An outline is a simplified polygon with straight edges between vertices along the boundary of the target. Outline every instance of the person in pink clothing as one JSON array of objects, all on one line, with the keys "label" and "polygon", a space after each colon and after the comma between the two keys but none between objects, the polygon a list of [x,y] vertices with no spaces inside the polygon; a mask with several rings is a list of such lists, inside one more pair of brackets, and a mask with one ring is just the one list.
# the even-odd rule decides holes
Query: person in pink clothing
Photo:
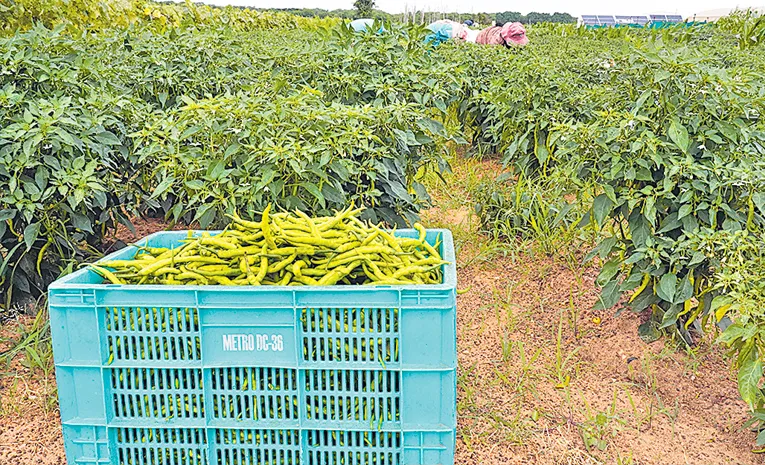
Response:
[{"label": "person in pink clothing", "polygon": [[528,44],[528,39],[526,35],[526,31],[522,24],[518,22],[507,23],[502,26],[495,26],[484,29],[480,32],[476,38],[476,43],[480,44],[489,45],[522,46]]}]

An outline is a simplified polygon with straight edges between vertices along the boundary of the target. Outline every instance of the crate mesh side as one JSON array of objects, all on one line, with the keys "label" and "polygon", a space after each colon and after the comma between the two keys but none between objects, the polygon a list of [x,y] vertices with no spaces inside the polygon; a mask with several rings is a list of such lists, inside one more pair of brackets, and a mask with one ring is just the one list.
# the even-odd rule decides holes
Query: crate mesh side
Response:
[{"label": "crate mesh side", "polygon": [[179,418],[183,419],[204,418],[204,403],[202,371],[197,369],[158,369],[136,368],[115,368],[110,370],[110,380],[115,418],[157,418],[168,419]]},{"label": "crate mesh side", "polygon": [[377,363],[384,368],[386,363],[399,363],[400,313],[398,309],[375,308],[306,308],[301,311],[300,323],[302,331],[302,349],[304,361],[317,363],[328,362],[366,362]]},{"label": "crate mesh side", "polygon": [[349,465],[353,464],[374,465],[401,465],[401,433],[395,432],[329,431],[307,431],[307,456],[303,459],[309,465]]},{"label": "crate mesh side", "polygon": [[298,394],[297,369],[265,368],[259,368],[216,368],[211,370],[211,383],[210,390],[212,394],[213,418],[227,418],[239,420],[299,420],[298,405]]},{"label": "crate mesh side", "polygon": [[396,371],[352,370],[305,370],[306,415],[308,420],[314,420],[344,422],[361,422],[369,424],[370,429],[377,429],[385,423],[400,421],[401,395],[400,373]]},{"label": "crate mesh side", "polygon": [[199,313],[197,308],[184,308],[112,307],[106,309],[106,337],[109,362],[144,360],[180,361],[201,360],[201,351]]},{"label": "crate mesh side", "polygon": [[300,461],[300,432],[296,430],[235,430],[219,429],[215,431],[214,437],[217,452],[213,462],[219,465],[298,465]]},{"label": "crate mesh side", "polygon": [[203,429],[117,428],[115,434],[118,465],[207,465],[206,444],[206,436]]}]

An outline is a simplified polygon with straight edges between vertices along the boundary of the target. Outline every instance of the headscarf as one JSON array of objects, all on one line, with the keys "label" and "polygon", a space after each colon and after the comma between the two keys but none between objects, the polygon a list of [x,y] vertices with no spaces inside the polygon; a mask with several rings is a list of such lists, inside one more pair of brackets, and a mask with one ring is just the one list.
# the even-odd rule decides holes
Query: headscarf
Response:
[{"label": "headscarf", "polygon": [[522,46],[527,44],[528,40],[525,29],[519,22],[507,23],[501,27],[497,26],[489,27],[481,31],[476,38],[476,43],[487,45],[504,45],[509,46],[514,45],[518,45]]},{"label": "headscarf", "polygon": [[514,22],[512,23],[507,23],[502,26],[501,34],[507,45],[518,45],[522,46],[528,44],[528,38],[526,35],[526,31],[522,24],[518,22]]},{"label": "headscarf", "polygon": [[357,19],[350,22],[350,27],[354,29],[354,31],[359,32],[363,32],[368,29],[371,29],[374,22],[374,20],[369,18],[363,18],[361,19]]}]

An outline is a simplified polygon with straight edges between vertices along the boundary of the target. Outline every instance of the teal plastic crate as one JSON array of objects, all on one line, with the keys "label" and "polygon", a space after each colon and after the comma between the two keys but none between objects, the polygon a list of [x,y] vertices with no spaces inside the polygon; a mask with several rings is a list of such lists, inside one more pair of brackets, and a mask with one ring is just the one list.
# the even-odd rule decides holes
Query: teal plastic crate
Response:
[{"label": "teal plastic crate", "polygon": [[[299,464],[332,465],[453,465],[456,421],[456,272],[452,236],[448,230],[431,230],[426,237],[450,264],[443,266],[443,284],[402,286],[144,286],[103,284],[100,276],[84,268],[53,283],[49,289],[49,307],[61,414],[67,459],[70,464],[160,465],[272,465]],[[176,247],[187,232],[160,232],[138,242],[143,246]],[[137,248],[127,246],[104,260],[132,258]],[[397,235],[417,238],[416,230],[400,230]]]}]

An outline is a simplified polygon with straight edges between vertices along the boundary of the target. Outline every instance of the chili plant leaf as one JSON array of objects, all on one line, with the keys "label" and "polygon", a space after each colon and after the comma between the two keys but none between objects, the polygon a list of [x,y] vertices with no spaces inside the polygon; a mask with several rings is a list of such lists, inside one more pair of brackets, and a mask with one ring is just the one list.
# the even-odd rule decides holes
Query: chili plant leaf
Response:
[{"label": "chili plant leaf", "polygon": [[759,388],[759,383],[763,375],[763,368],[762,361],[758,358],[749,358],[742,363],[738,371],[737,379],[739,392],[743,400],[748,404],[750,408],[755,408],[763,395]]}]

